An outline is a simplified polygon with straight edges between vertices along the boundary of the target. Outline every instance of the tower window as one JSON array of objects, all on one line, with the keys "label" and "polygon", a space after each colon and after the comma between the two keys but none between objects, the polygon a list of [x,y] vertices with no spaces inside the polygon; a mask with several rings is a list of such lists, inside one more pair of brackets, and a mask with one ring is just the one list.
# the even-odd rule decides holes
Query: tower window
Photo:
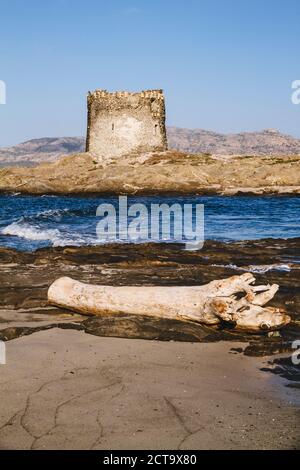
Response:
[{"label": "tower window", "polygon": [[155,134],[156,136],[158,130],[158,126],[156,123],[155,125]]},{"label": "tower window", "polygon": [[115,127],[113,122],[112,125],[112,131],[114,131],[114,127]]}]

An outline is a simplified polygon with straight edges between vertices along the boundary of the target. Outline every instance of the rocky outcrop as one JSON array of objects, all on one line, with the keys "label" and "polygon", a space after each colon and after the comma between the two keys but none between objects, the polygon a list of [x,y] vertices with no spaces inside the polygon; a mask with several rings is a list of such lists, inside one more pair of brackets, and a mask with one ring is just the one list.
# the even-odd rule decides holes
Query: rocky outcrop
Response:
[{"label": "rocky outcrop", "polygon": [[53,163],[40,165],[33,168],[6,168],[0,169],[0,191],[39,194],[51,193],[56,194],[94,193],[111,194],[153,194],[162,193],[185,194],[216,194],[229,195],[241,193],[246,194],[300,194],[300,156],[272,157],[213,157],[206,154],[194,155],[171,151],[132,156],[126,159],[112,161],[108,164],[101,163],[89,153],[79,154],[63,158]]},{"label": "rocky outcrop", "polygon": [[[247,242],[225,243],[206,241],[203,249],[197,252],[190,252],[182,249],[181,245],[157,244],[124,245],[116,244],[94,247],[66,247],[43,249],[26,253],[8,249],[0,248],[0,339],[7,340],[37,331],[42,327],[53,328],[58,326],[62,328],[83,329],[90,334],[164,340],[196,341],[240,340],[253,342],[250,350],[251,355],[262,355],[289,350],[292,340],[299,337],[299,311],[300,305],[299,286],[299,266],[296,260],[292,262],[299,250],[300,239],[280,240],[267,239]],[[197,286],[245,272],[254,272],[258,283],[280,284],[280,289],[270,303],[271,307],[283,309],[292,319],[292,323],[283,329],[278,336],[256,335],[238,332],[226,325],[222,326],[205,325],[193,322],[154,318],[150,316],[142,319],[132,313],[119,316],[108,315],[100,318],[88,318],[75,315],[63,309],[50,308],[47,302],[47,292],[51,283],[61,276],[71,276],[81,282],[115,286]],[[280,269],[284,262],[285,268],[289,258],[289,271]]]}]

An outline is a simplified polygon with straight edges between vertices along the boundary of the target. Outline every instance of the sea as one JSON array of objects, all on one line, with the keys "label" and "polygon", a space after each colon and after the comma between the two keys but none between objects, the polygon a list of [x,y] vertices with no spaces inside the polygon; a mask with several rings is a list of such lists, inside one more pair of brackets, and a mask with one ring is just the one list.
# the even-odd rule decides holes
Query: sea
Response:
[{"label": "sea", "polygon": [[[118,215],[119,201],[118,197],[112,196],[57,196],[53,195],[35,196],[17,194],[11,195],[1,194],[0,199],[0,246],[23,251],[31,251],[47,247],[96,245],[115,242],[124,243],[132,242],[141,243],[149,241],[170,243],[178,241],[175,236],[165,237],[162,227],[154,238],[149,239],[149,234],[141,233],[140,237],[133,240],[115,239],[111,237],[100,237],[97,228],[99,221],[104,219],[97,212],[98,207],[114,206]],[[142,204],[150,212],[153,204],[167,204],[169,207],[175,203],[183,207],[188,204],[194,208],[198,205],[203,205],[204,211],[204,239],[224,241],[253,240],[268,238],[284,239],[296,237],[300,237],[300,198],[293,196],[195,196],[191,197],[183,196],[140,196],[127,198],[128,208],[134,204]],[[196,211],[192,211],[195,218]],[[129,223],[134,217],[129,218]]]}]

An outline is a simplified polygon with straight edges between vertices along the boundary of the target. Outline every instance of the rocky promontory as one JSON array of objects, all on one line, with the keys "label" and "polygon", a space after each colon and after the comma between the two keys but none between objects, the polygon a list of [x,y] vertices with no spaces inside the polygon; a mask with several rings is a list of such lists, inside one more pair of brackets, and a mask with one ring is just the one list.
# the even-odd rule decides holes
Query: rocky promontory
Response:
[{"label": "rocky promontory", "polygon": [[215,156],[207,154],[189,154],[170,150],[164,152],[133,155],[109,161],[94,156],[88,153],[82,153],[64,157],[52,163],[41,164],[32,168],[16,167],[8,167],[0,169],[0,192],[14,192],[32,194],[81,194],[85,193],[120,194],[155,194],[159,193],[188,194],[219,194],[223,195],[244,194],[300,194],[300,155],[280,156]]}]

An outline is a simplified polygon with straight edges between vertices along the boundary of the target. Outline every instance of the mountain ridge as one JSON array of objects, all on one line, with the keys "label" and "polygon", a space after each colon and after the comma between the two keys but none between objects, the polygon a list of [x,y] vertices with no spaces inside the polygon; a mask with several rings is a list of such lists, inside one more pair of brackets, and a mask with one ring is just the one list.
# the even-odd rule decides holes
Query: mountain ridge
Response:
[{"label": "mountain ridge", "polygon": [[[219,155],[263,156],[268,155],[283,155],[300,154],[300,139],[281,132],[275,129],[267,129],[256,132],[242,132],[234,134],[224,134],[213,131],[201,129],[188,129],[171,126],[167,128],[168,140],[169,148],[183,152],[190,153],[207,153]],[[83,152],[85,148],[85,137],[42,137],[44,138],[32,139],[10,147],[0,147],[0,166],[31,166],[40,163],[55,161],[60,155],[68,155]]]}]

